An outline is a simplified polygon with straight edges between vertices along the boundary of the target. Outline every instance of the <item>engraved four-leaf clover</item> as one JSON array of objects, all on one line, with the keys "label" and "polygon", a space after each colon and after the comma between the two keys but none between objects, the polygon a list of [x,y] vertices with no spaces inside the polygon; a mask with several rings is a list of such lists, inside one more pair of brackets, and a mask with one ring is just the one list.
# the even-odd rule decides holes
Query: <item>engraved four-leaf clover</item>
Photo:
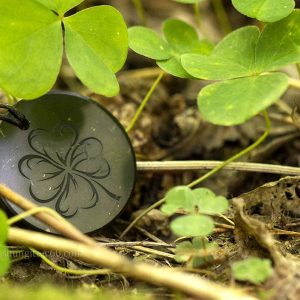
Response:
[{"label": "engraved four-leaf clover", "polygon": [[28,137],[28,143],[33,153],[25,156],[20,160],[18,165],[20,173],[25,177],[30,180],[29,192],[33,199],[40,203],[46,203],[55,201],[55,208],[58,213],[67,218],[73,217],[77,213],[79,209],[86,209],[94,207],[99,200],[102,193],[104,192],[113,199],[119,200],[119,196],[116,195],[103,186],[99,181],[109,176],[110,172],[110,167],[108,162],[103,155],[103,146],[100,140],[94,137],[90,137],[79,140],[78,135],[75,129],[68,125],[63,125],[57,130],[47,131],[43,129],[36,129],[31,131]]}]

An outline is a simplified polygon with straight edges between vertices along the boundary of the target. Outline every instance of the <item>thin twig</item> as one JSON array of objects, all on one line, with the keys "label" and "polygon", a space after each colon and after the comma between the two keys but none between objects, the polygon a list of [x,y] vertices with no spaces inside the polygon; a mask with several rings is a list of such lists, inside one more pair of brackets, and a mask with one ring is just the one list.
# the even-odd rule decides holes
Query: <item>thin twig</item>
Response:
[{"label": "thin twig", "polygon": [[283,235],[296,236],[300,236],[300,232],[291,231],[279,229],[273,229],[275,230],[271,230],[270,232],[275,235]]},{"label": "thin twig", "polygon": [[[170,244],[153,242],[149,241],[134,241],[124,242],[120,241],[112,242],[104,242],[100,241],[100,242],[96,244],[108,247],[127,247],[138,246],[157,247],[175,247]],[[102,240],[96,237],[95,239],[98,240]]]},{"label": "thin twig", "polygon": [[161,243],[166,245],[166,246],[170,245],[168,244],[167,243],[156,236],[149,232],[145,229],[139,226],[135,225],[135,228],[147,237],[152,240],[158,243]]},{"label": "thin twig", "polygon": [[[137,161],[137,171],[158,172],[186,171],[210,170],[217,167],[223,163],[222,161]],[[300,168],[287,166],[268,164],[255,163],[243,162],[232,162],[225,166],[222,170],[237,171],[243,171],[252,172],[267,173],[289,175],[300,175]]]},{"label": "thin twig", "polygon": [[174,254],[170,254],[170,253],[157,250],[142,246],[131,246],[127,247],[129,248],[146,253],[156,256],[166,257],[167,258],[174,259]]},{"label": "thin twig", "polygon": [[130,261],[124,257],[104,247],[96,246],[91,246],[57,237],[18,228],[9,228],[8,241],[13,244],[24,245],[38,249],[72,254],[83,261],[103,267],[108,268],[115,272],[121,273],[125,275],[157,285],[166,287],[183,292],[194,297],[210,300],[257,300],[257,298],[247,295],[240,290],[230,287],[226,287],[194,275],[188,274],[166,267],[159,267],[144,263],[135,263]]},{"label": "thin twig", "polygon": [[[52,215],[50,215],[46,212],[40,212],[36,214],[36,218],[43,222],[58,232],[70,238],[83,243],[87,245],[95,245],[95,241],[78,230],[78,229],[68,222],[63,222]],[[23,209],[24,210],[29,210],[36,209],[38,206],[33,203],[4,185],[0,184],[0,194],[5,200],[10,202]]]}]

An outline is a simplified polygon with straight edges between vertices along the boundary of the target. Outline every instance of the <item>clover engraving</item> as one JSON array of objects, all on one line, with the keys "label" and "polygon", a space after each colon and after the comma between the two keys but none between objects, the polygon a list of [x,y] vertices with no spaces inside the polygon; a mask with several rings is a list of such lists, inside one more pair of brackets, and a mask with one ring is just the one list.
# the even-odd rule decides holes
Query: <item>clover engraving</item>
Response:
[{"label": "clover engraving", "polygon": [[62,125],[58,129],[49,131],[42,129],[36,129],[31,131],[28,136],[28,143],[33,152],[21,158],[18,164],[19,172],[26,178],[30,180],[29,189],[29,193],[34,200],[42,204],[48,203],[54,201],[56,211],[66,218],[71,218],[77,213],[79,209],[88,209],[94,207],[100,199],[104,192],[112,199],[118,201],[120,197],[111,192],[101,183],[101,179],[107,178],[110,174],[110,165],[103,155],[103,146],[100,140],[94,137],[83,138],[79,140],[77,131],[71,125]]}]

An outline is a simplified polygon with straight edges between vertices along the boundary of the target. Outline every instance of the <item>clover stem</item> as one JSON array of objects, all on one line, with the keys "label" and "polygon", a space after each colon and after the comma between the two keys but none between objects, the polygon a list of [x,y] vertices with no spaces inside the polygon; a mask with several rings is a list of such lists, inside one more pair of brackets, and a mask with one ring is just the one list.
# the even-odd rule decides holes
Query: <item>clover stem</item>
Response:
[{"label": "clover stem", "polygon": [[163,77],[165,73],[164,71],[161,71],[158,76],[154,83],[153,83],[151,87],[142,101],[139,107],[134,116],[127,127],[126,130],[127,133],[134,127],[144,108],[151,97],[153,93]]},{"label": "clover stem", "polygon": [[197,24],[200,29],[202,28],[202,22],[200,12],[199,2],[197,2],[193,5],[194,9],[195,19]]},{"label": "clover stem", "polygon": [[298,72],[299,78],[300,76],[300,64],[298,63],[297,62],[296,67]]},{"label": "clover stem", "polygon": [[[269,133],[271,128],[271,125],[269,117],[266,111],[263,112],[264,115],[266,126],[265,132],[263,133],[261,137],[252,144],[235,155],[231,157],[210,171],[204,175],[187,185],[187,187],[191,188],[197,185],[216,173],[233,161],[238,159],[251,151],[259,145],[265,140]],[[152,210],[158,207],[164,203],[166,198],[164,197],[150,206],[133,220],[122,233],[119,238],[123,238],[140,219]]]},{"label": "clover stem", "polygon": [[132,0],[134,6],[138,16],[142,25],[146,26],[146,22],[145,11],[141,0]]},{"label": "clover stem", "polygon": [[196,23],[202,34],[205,38],[209,40],[208,36],[205,30],[204,29],[204,28],[201,16],[200,7],[199,2],[195,2],[197,3],[194,3],[193,8],[194,8],[194,12]]},{"label": "clover stem", "polygon": [[271,128],[271,125],[270,120],[266,111],[263,112],[266,124],[266,129],[262,136],[252,144],[238,153],[228,159],[207,173],[196,180],[187,185],[187,186],[191,188],[197,185],[216,173],[224,167],[230,163],[236,160],[245,155],[251,151],[259,145],[265,140],[269,133]]},{"label": "clover stem", "polygon": [[223,31],[224,34],[227,34],[231,32],[232,31],[232,27],[229,19],[224,6],[223,1],[224,0],[212,0],[212,2],[217,18],[222,31]]},{"label": "clover stem", "polygon": [[41,258],[44,262],[57,271],[68,274],[77,275],[104,275],[109,274],[112,272],[108,269],[98,269],[94,270],[90,269],[80,269],[82,270],[74,269],[70,269],[62,267],[56,264],[50,260],[44,255],[39,251],[33,248],[29,247],[30,250],[37,256]]},{"label": "clover stem", "polygon": [[299,89],[300,89],[300,80],[295,79],[293,78],[289,78],[289,85],[294,88]]}]

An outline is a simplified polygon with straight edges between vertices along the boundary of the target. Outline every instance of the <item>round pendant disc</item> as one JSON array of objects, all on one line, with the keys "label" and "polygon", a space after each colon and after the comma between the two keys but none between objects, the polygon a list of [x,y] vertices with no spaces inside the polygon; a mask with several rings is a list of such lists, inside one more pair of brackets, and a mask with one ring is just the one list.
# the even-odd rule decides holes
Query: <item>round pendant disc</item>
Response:
[{"label": "round pendant disc", "polygon": [[[26,132],[4,122],[0,127],[0,182],[6,185],[38,205],[52,208],[82,231],[88,233],[101,228],[113,220],[122,210],[130,198],[135,183],[136,169],[136,163],[134,153],[126,132],[116,119],[106,110],[91,100],[74,94],[62,92],[54,92],[32,101],[20,101],[14,106],[18,111],[24,114],[30,122],[30,127]],[[50,229],[39,221],[31,217],[25,220],[36,228],[49,231]],[[15,214],[23,211],[3,198],[6,206]]]}]

